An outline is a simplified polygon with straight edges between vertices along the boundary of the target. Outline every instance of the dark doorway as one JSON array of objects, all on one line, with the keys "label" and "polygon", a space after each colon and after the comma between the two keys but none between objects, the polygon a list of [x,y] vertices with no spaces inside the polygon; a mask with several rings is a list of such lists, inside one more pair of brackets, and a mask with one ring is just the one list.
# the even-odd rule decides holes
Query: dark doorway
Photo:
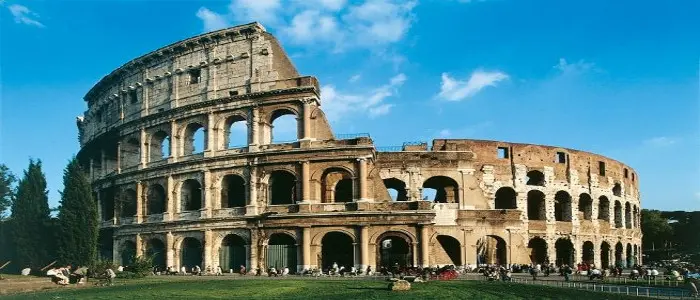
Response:
[{"label": "dark doorway", "polygon": [[354,247],[352,238],[346,234],[341,232],[328,232],[323,238],[321,242],[322,249],[321,253],[322,261],[322,268],[325,269],[330,268],[335,262],[340,267],[344,266],[347,270],[354,266]]}]

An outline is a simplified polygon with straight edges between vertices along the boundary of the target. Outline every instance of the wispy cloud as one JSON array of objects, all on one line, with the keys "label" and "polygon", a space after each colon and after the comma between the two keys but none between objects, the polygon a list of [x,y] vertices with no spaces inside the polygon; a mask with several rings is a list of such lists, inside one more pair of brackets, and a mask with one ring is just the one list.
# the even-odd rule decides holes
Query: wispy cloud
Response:
[{"label": "wispy cloud", "polygon": [[356,74],[356,75],[351,76],[348,81],[351,83],[355,83],[356,82],[360,79],[361,79],[361,75],[360,74]]},{"label": "wispy cloud", "polygon": [[229,25],[224,16],[218,14],[202,6],[197,12],[196,16],[202,20],[204,24],[205,31],[212,31],[224,28],[229,26]]},{"label": "wispy cloud", "polygon": [[448,129],[443,129],[439,131],[437,135],[440,138],[446,138],[451,136],[451,131]]},{"label": "wispy cloud", "polygon": [[602,70],[597,68],[595,64],[587,61],[581,60],[571,63],[567,62],[566,58],[560,58],[558,64],[553,67],[559,71],[564,74],[577,74],[592,71],[597,72]]},{"label": "wispy cloud", "polygon": [[645,140],[644,143],[645,144],[649,146],[658,147],[663,147],[672,145],[678,142],[678,139],[676,138],[665,136],[659,136],[661,137],[656,137]]},{"label": "wispy cloud", "polygon": [[460,101],[473,96],[483,89],[490,86],[496,86],[498,82],[508,79],[508,75],[499,71],[493,71],[475,70],[467,80],[459,80],[452,77],[447,73],[442,73],[441,80],[441,88],[437,97],[444,100],[453,101]]},{"label": "wispy cloud", "polygon": [[[27,7],[22,5],[16,4],[12,4],[7,7],[11,14],[13,15],[15,23],[28,25],[43,28],[46,26],[38,21],[39,15],[31,10]],[[4,2],[1,3],[4,4]]]},{"label": "wispy cloud", "polygon": [[342,118],[354,113],[365,113],[371,118],[388,114],[395,105],[384,101],[388,98],[394,96],[398,93],[398,88],[402,86],[407,79],[404,73],[400,73],[390,79],[388,83],[379,87],[372,89],[367,93],[354,93],[341,91],[331,84],[322,87],[322,97],[321,102],[323,110],[331,121],[338,121]]}]

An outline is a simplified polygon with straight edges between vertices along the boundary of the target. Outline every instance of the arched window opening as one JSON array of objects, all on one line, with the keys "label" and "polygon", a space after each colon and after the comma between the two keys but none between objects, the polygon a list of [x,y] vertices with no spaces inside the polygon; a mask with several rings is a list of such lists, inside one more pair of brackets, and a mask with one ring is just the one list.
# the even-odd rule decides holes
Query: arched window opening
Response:
[{"label": "arched window opening", "polygon": [[192,211],[201,209],[202,199],[202,192],[200,183],[194,179],[188,179],[183,182],[181,190],[181,211]]},{"label": "arched window opening", "polygon": [[615,247],[615,254],[614,252],[615,258],[615,266],[623,267],[624,269],[625,265],[625,261],[623,260],[624,248],[622,244],[623,243],[618,242]]},{"label": "arched window opening", "polygon": [[527,178],[526,184],[528,185],[539,186],[544,186],[545,184],[545,177],[543,173],[537,170],[531,170],[526,174]]},{"label": "arched window opening", "polygon": [[378,238],[377,243],[378,264],[377,269],[381,267],[391,268],[395,266],[404,267],[413,265],[413,256],[410,238],[404,234],[399,232],[388,232],[383,234]]},{"label": "arched window opening", "polygon": [[231,174],[223,177],[221,187],[221,208],[245,207],[246,203],[246,187],[244,179],[237,175]]},{"label": "arched window opening", "polygon": [[271,235],[268,242],[266,263],[268,268],[274,267],[278,270],[284,269],[286,267],[290,268],[290,272],[295,272],[297,265],[297,248],[295,239],[290,235],[282,233],[276,233]]},{"label": "arched window opening", "polygon": [[[458,193],[459,189],[457,182],[453,179],[449,177],[443,176],[434,176],[427,179],[423,184],[423,194],[424,200],[431,200],[437,203],[459,203],[459,197]],[[434,197],[431,199],[432,194],[425,190],[430,189],[436,190],[435,191]]]},{"label": "arched window opening", "polygon": [[501,187],[496,191],[495,196],[495,209],[517,209],[517,203],[516,198],[517,194],[513,188],[507,187]]},{"label": "arched window opening", "polygon": [[354,257],[354,247],[352,238],[348,235],[342,232],[330,232],[325,234],[321,242],[321,260],[323,269],[330,269],[335,263],[340,267],[345,267],[345,269],[349,269],[355,266]]},{"label": "arched window opening", "polygon": [[246,147],[248,144],[248,130],[247,123],[246,119],[241,116],[236,115],[228,118],[225,123],[225,149]]},{"label": "arched window opening", "polygon": [[221,247],[219,250],[219,266],[221,266],[224,271],[234,270],[240,272],[241,266],[247,266],[246,261],[248,246],[243,238],[235,234],[229,234],[223,239]]},{"label": "arched window opening", "polygon": [[111,220],[116,216],[114,215],[115,209],[115,192],[114,188],[106,188],[99,191],[100,195],[101,215],[103,221]]},{"label": "arched window opening", "polygon": [[202,266],[202,257],[203,259],[202,250],[202,244],[197,238],[188,237],[183,240],[182,244],[181,253],[181,266],[185,267],[189,273],[194,266]]},{"label": "arched window opening", "polygon": [[556,263],[555,261],[556,266],[568,265],[572,266],[574,262],[574,246],[570,239],[561,238],[556,241],[555,245],[556,253]]},{"label": "arched window opening", "polygon": [[134,138],[126,139],[126,142],[122,143],[120,147],[121,151],[121,161],[122,167],[126,168],[128,167],[137,166],[140,162],[141,157],[140,154],[140,145],[139,140]]},{"label": "arched window opening", "polygon": [[299,130],[297,122],[297,116],[293,111],[285,109],[281,109],[274,112],[272,115],[270,123],[270,139],[271,143],[287,143],[297,141],[299,137]]},{"label": "arched window opening", "polygon": [[536,236],[535,238],[531,239],[528,244],[528,248],[530,248],[530,259],[532,263],[537,264],[543,264],[548,261],[547,252],[547,244],[545,240]]},{"label": "arched window opening", "polygon": [[136,256],[136,246],[134,242],[130,241],[127,241],[123,242],[122,247],[120,252],[121,264],[123,266],[129,266],[133,263]]},{"label": "arched window opening", "polygon": [[636,263],[635,261],[635,257],[634,257],[632,245],[628,243],[626,247],[626,267],[631,267]]},{"label": "arched window opening", "polygon": [[480,238],[477,242],[477,264],[490,264],[503,265],[507,264],[507,249],[505,240],[498,236],[494,235],[488,235]]},{"label": "arched window opening", "polygon": [[615,201],[614,208],[614,215],[615,227],[617,228],[621,228],[623,227],[622,218],[622,206],[620,202],[619,201]]},{"label": "arched window opening", "polygon": [[555,209],[555,220],[557,221],[572,222],[572,205],[571,196],[567,192],[563,191],[558,191],[555,195],[554,203]]},{"label": "arched window opening", "polygon": [[191,123],[186,126],[184,133],[183,146],[183,155],[189,155],[203,152],[205,149],[205,139],[204,128],[201,124],[195,123]]},{"label": "arched window opening", "polygon": [[269,197],[271,205],[279,205],[292,204],[296,203],[296,176],[288,171],[278,170],[271,173],[269,181]]},{"label": "arched window opening", "polygon": [[582,213],[583,215],[583,219],[586,220],[592,220],[592,211],[593,201],[590,195],[586,193],[579,194],[579,198],[578,211]]},{"label": "arched window opening", "polygon": [[152,265],[162,271],[165,271],[166,267],[166,251],[164,243],[160,240],[155,238],[149,240],[146,244],[146,256],[151,259]]},{"label": "arched window opening", "polygon": [[165,212],[165,204],[166,200],[165,196],[166,196],[164,188],[159,184],[154,184],[149,187],[147,197],[147,214],[150,215],[157,214],[161,214]]},{"label": "arched window opening", "polygon": [[625,228],[630,229],[632,228],[632,217],[631,206],[629,202],[626,202],[625,205]]},{"label": "arched window opening", "polygon": [[120,208],[120,213],[121,217],[134,217],[136,214],[136,191],[132,189],[128,189],[123,192],[121,199]]},{"label": "arched window opening", "polygon": [[383,180],[384,184],[388,190],[390,196],[393,201],[407,201],[408,199],[406,187],[406,183],[396,178],[389,178]]},{"label": "arched window opening", "polygon": [[546,216],[545,195],[540,191],[534,190],[530,190],[527,195],[527,212],[529,220],[546,220]]},{"label": "arched window opening", "polygon": [[601,251],[600,249],[601,256],[601,260],[602,268],[610,268],[612,265],[610,259],[610,255],[611,245],[606,242],[602,242],[601,245]]},{"label": "arched window opening", "polygon": [[352,202],[354,197],[352,174],[346,170],[339,168],[330,168],[324,172],[321,182],[321,186],[322,190],[321,199],[323,203],[344,202]]},{"label": "arched window opening", "polygon": [[614,196],[621,196],[621,187],[620,183],[615,183],[613,189],[612,187],[612,192]]},{"label": "arched window opening", "polygon": [[152,162],[158,161],[170,157],[170,136],[166,132],[162,131],[158,131],[152,135],[149,146],[149,155],[150,153],[149,161]]},{"label": "arched window opening", "polygon": [[594,244],[590,241],[585,241],[582,246],[582,262],[585,263],[590,264],[594,264],[595,254],[594,248]]},{"label": "arched window opening", "polygon": [[603,196],[599,196],[598,213],[598,219],[610,222],[610,203],[607,197]]}]

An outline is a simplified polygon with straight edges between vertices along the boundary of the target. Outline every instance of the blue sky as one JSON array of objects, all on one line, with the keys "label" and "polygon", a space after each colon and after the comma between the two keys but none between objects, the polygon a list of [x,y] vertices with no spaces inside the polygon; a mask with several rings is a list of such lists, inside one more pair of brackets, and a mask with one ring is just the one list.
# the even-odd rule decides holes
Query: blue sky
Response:
[{"label": "blue sky", "polygon": [[0,161],[20,175],[30,157],[42,159],[49,184],[51,206],[58,205],[63,169],[68,159],[78,151],[75,117],[87,109],[82,97],[98,79],[127,61],[162,46],[209,30],[257,20],[278,37],[301,73],[318,77],[322,84],[322,102],[336,133],[369,132],[378,146],[399,145],[405,141],[427,141],[437,137],[490,139],[556,145],[599,153],[624,162],[638,170],[643,204],[645,208],[700,210],[700,30],[700,1],[605,1],[433,0],[396,2],[387,0],[225,1],[4,1],[0,7],[0,66],[1,84],[0,129]]}]

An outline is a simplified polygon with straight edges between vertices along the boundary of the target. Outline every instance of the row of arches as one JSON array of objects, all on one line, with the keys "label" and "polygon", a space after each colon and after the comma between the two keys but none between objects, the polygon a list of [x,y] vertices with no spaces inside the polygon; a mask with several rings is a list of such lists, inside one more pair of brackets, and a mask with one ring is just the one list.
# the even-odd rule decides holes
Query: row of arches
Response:
[{"label": "row of arches", "polygon": [[[546,186],[545,175],[541,171],[537,170],[529,170],[526,175],[526,185],[537,186]],[[622,187],[620,183],[616,182],[611,189],[611,191],[614,196],[622,196]]]},{"label": "row of arches", "polygon": [[[424,180],[422,187],[422,200],[432,201],[436,203],[459,203],[459,184],[453,179],[446,176],[434,176]],[[399,179],[391,177],[393,178],[382,179],[388,191],[392,201],[407,201],[409,200],[407,187],[405,182]]]},{"label": "row of arches", "polygon": [[[582,245],[580,253],[580,261],[584,263],[595,264],[597,252],[600,257],[600,267],[606,268],[613,266],[630,267],[638,263],[640,249],[639,245],[634,245],[628,242],[625,246],[621,241],[615,244],[614,253],[610,243],[603,241],[598,248],[592,241],[584,241]],[[528,247],[530,250],[530,258],[532,263],[540,264],[553,263],[558,266],[566,264],[571,266],[575,264],[577,252],[571,240],[564,238],[557,239],[555,243],[555,257],[553,261],[548,255],[548,243],[540,237],[536,237],[529,240]]]}]

